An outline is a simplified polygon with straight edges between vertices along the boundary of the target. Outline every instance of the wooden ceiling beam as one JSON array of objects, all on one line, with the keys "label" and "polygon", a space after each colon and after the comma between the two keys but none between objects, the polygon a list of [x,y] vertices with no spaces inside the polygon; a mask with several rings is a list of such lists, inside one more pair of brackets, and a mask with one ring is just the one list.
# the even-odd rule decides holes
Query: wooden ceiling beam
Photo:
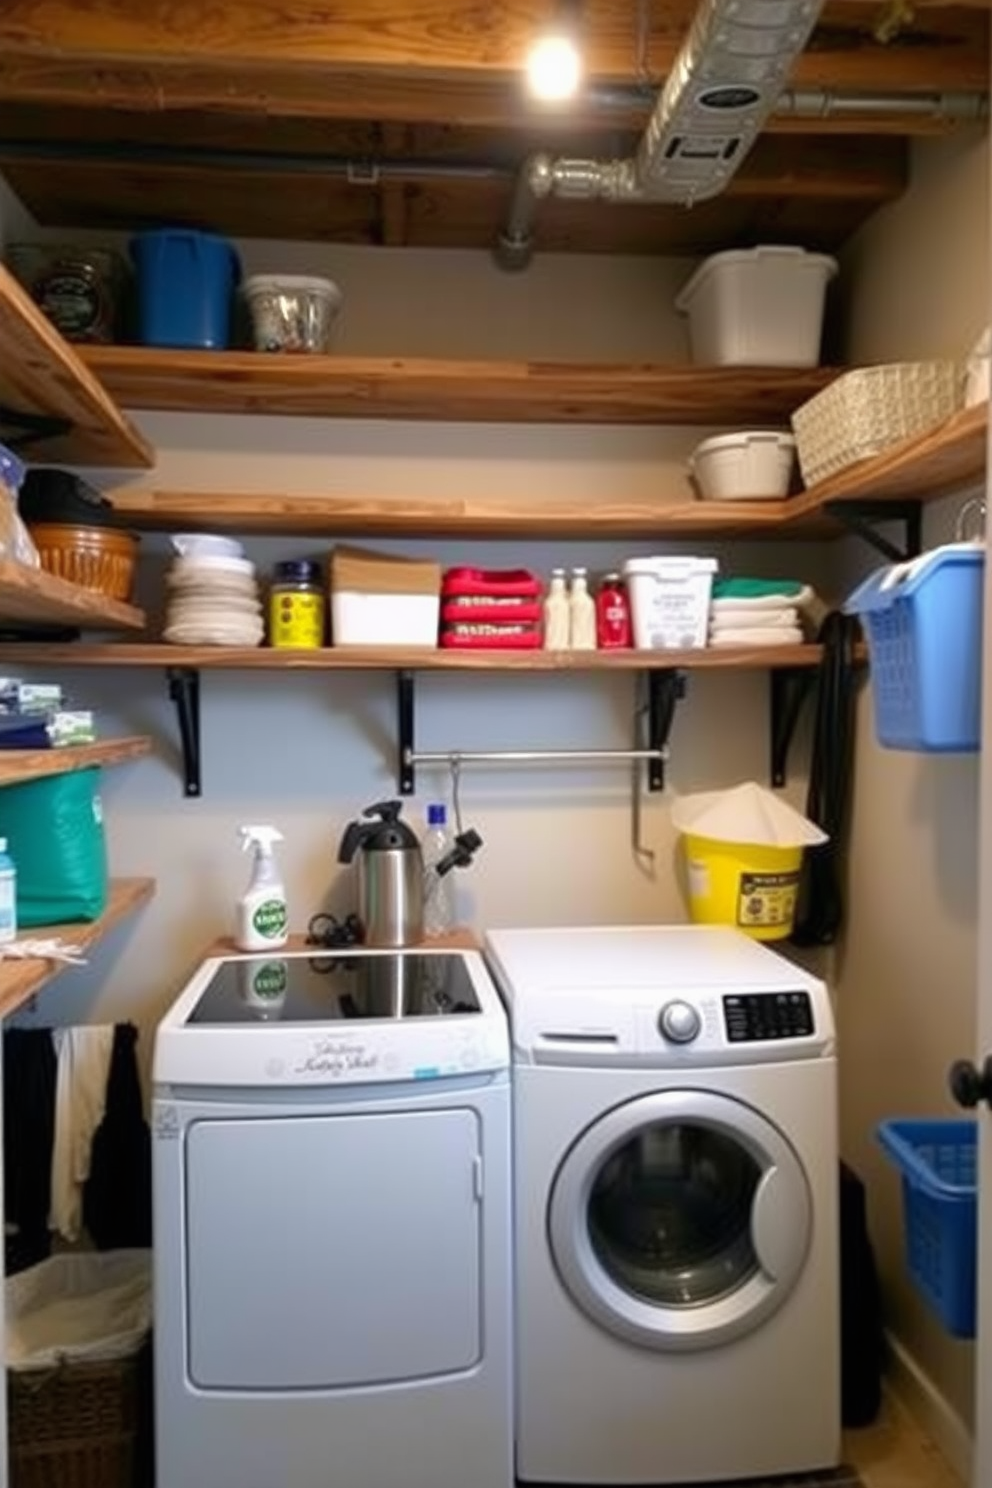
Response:
[{"label": "wooden ceiling beam", "polygon": [[[455,118],[471,111],[475,88],[492,90],[485,107],[498,106],[502,122],[520,107],[519,78],[526,47],[548,13],[548,0],[394,0],[343,0],[321,6],[302,0],[217,0],[209,7],[150,5],[136,0],[5,0],[0,16],[0,100],[114,106],[151,110],[216,107],[289,113],[374,119]],[[914,21],[885,45],[873,34],[881,13],[878,0],[832,0],[791,79],[796,86],[887,91],[988,90],[989,17],[987,4],[917,4]],[[628,0],[585,0],[584,45],[590,79],[603,82],[632,81],[640,75],[635,8]],[[651,76],[659,80],[669,70],[696,8],[696,0],[669,0],[651,7],[652,27],[644,60]]]}]

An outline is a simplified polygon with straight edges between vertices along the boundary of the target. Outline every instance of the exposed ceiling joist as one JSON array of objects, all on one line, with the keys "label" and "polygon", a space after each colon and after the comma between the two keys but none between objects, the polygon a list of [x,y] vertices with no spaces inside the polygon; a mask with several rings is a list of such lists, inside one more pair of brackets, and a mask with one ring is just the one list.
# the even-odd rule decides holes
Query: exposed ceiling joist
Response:
[{"label": "exposed ceiling joist", "polygon": [[[0,100],[93,103],[95,97],[132,108],[261,108],[279,112],[386,119],[449,118],[468,113],[465,83],[494,90],[488,105],[518,99],[517,85],[527,45],[548,14],[547,0],[470,0],[347,0],[315,5],[304,0],[217,0],[209,6],[151,5],[132,0],[6,0],[0,12]],[[917,3],[914,22],[883,45],[874,34],[885,11],[884,0],[831,0],[792,80],[796,85],[844,90],[987,89],[989,19],[987,3]],[[637,36],[637,6],[630,0],[585,0],[583,41],[589,79],[606,82],[664,78],[684,38],[697,0],[669,0],[650,6],[650,33],[642,51]]]}]

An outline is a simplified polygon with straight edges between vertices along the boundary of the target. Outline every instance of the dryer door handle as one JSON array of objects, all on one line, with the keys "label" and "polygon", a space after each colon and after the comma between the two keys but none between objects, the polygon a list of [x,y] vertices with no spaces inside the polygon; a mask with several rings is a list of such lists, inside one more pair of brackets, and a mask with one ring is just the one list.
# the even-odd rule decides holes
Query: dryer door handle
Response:
[{"label": "dryer door handle", "polygon": [[791,1285],[802,1269],[809,1246],[811,1234],[811,1208],[808,1188],[801,1171],[791,1165],[773,1164],[765,1169],[757,1187],[752,1208],[751,1224],[752,1242],[762,1269],[773,1282]]}]

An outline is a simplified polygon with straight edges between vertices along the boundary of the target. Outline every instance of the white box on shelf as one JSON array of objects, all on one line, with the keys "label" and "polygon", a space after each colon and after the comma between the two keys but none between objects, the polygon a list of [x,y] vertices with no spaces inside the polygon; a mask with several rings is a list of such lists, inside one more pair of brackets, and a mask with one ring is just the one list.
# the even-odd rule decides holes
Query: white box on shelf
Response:
[{"label": "white box on shelf", "polygon": [[335,647],[344,645],[438,647],[440,597],[433,594],[370,593],[337,589],[331,596],[332,643]]},{"label": "white box on shelf", "polygon": [[700,365],[811,367],[819,362],[826,287],[838,270],[836,259],[794,247],[760,246],[750,250],[731,250],[712,255],[704,261],[676,298],[676,309],[688,315],[692,361]]},{"label": "white box on shelf", "polygon": [[634,645],[640,650],[679,649],[698,649],[706,646],[712,582],[719,565],[716,559],[705,557],[660,556],[628,560],[623,567],[630,597]]}]

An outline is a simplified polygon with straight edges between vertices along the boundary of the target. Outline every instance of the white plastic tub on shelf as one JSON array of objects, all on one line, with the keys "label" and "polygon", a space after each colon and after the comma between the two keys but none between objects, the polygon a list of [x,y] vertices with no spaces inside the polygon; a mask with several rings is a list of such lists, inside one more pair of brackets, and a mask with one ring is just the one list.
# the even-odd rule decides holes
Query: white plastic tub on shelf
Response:
[{"label": "white plastic tub on shelf", "polygon": [[729,250],[707,258],[681,291],[675,303],[678,311],[688,315],[692,359],[696,364],[800,367],[818,365],[827,285],[837,272],[836,259],[793,247],[760,246],[750,250]]},{"label": "white plastic tub on shelf", "polygon": [[779,499],[787,495],[795,458],[795,439],[790,435],[772,431],[743,431],[709,438],[697,447],[689,461],[689,470],[704,499],[723,500],[762,500]]},{"label": "white plastic tub on shelf", "polygon": [[628,560],[624,566],[631,606],[632,624],[635,648],[643,650],[676,649],[698,649],[706,646],[712,584],[718,565],[716,558],[660,556]]}]

